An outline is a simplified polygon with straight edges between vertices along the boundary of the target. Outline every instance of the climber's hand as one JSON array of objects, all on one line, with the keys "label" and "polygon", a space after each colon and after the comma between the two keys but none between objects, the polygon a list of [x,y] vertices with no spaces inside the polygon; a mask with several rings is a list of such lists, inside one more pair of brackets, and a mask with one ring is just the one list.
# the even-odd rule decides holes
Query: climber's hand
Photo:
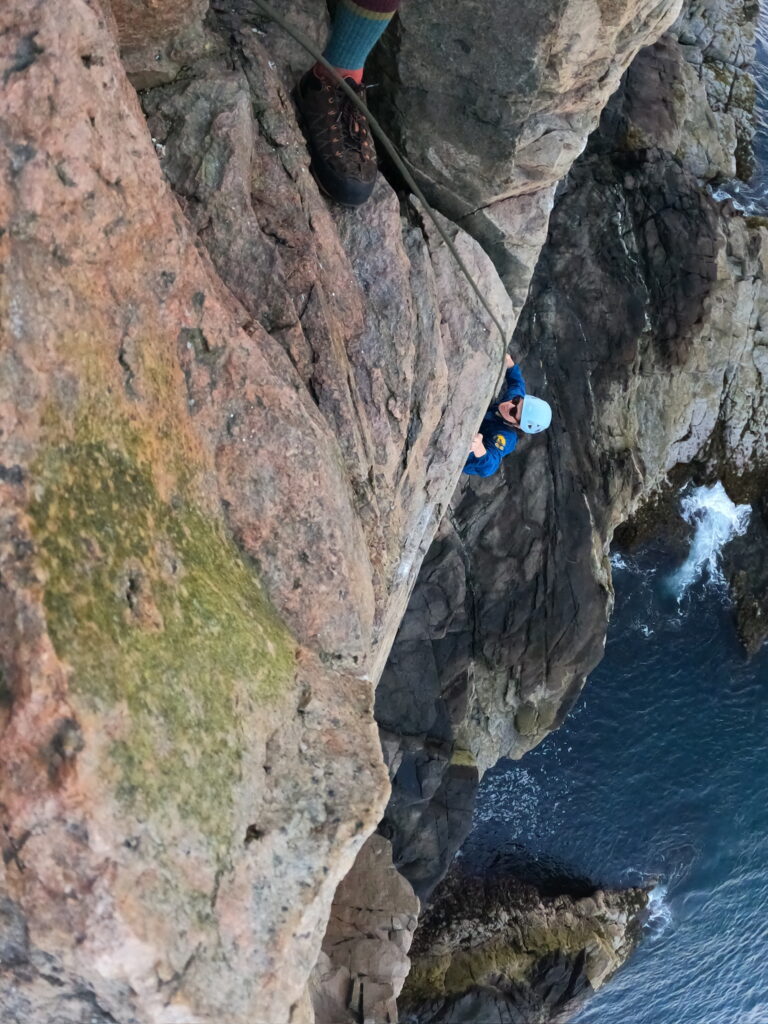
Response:
[{"label": "climber's hand", "polygon": [[479,458],[486,454],[486,450],[483,443],[482,433],[477,433],[473,441],[470,452]]},{"label": "climber's hand", "polygon": [[504,363],[505,367],[505,370],[511,369],[515,365],[514,361],[509,353],[505,353],[505,359]]}]

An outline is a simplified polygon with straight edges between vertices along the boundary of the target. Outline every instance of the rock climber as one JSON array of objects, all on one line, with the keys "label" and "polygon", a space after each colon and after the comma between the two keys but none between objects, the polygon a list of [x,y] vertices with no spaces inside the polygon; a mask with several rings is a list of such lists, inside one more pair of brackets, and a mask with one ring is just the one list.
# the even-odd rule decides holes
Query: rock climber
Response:
[{"label": "rock climber", "polygon": [[467,474],[487,477],[497,472],[503,458],[515,449],[518,439],[518,432],[534,434],[544,430],[551,424],[552,410],[546,401],[526,394],[525,384],[520,370],[508,353],[505,357],[505,389],[499,401],[491,406],[485,416],[476,435],[463,470]]},{"label": "rock climber", "polygon": [[[300,79],[295,94],[312,158],[311,169],[319,185],[328,196],[343,205],[358,206],[367,200],[374,187],[377,171],[376,152],[365,115],[356,107],[323,65],[318,62]],[[333,22],[331,33],[323,55],[353,90],[364,99],[363,71],[366,59],[399,7],[399,0],[339,0]]]}]

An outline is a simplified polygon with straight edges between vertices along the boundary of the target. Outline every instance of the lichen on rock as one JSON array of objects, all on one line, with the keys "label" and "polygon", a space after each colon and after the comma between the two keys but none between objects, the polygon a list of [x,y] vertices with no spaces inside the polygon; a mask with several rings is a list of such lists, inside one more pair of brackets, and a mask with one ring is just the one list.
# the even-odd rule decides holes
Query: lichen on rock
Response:
[{"label": "lichen on rock", "polygon": [[293,680],[295,642],[270,607],[253,573],[217,522],[180,495],[163,502],[152,480],[150,468],[134,464],[122,450],[94,441],[49,447],[32,468],[39,496],[30,503],[31,533],[45,579],[45,605],[48,627],[56,652],[72,667],[71,700],[107,716],[124,709],[125,727],[117,730],[109,754],[119,772],[115,792],[141,814],[175,802],[183,815],[225,847],[229,837],[233,781],[241,771],[240,763],[248,738],[243,728],[243,710],[273,702]]}]

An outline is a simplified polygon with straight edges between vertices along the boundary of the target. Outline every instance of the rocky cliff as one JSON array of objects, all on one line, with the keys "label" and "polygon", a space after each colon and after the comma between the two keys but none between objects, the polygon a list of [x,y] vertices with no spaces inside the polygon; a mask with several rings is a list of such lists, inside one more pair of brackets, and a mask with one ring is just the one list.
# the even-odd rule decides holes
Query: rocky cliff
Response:
[{"label": "rocky cliff", "polygon": [[394,790],[380,830],[393,844],[395,862],[424,899],[429,896],[469,829],[479,773],[503,755],[518,757],[561,723],[601,653],[613,599],[607,550],[616,527],[636,538],[670,514],[669,494],[686,479],[724,479],[735,498],[755,505],[750,534],[733,544],[728,556],[739,627],[749,650],[758,647],[766,635],[765,543],[766,415],[764,332],[766,232],[759,219],[738,217],[729,201],[714,201],[709,186],[746,173],[753,87],[747,71],[755,11],[740,5],[709,4],[686,11],[668,34],[638,55],[604,113],[598,130],[559,188],[546,239],[512,345],[536,388],[560,404],[546,444],[536,439],[504,464],[505,477],[463,481],[429,551],[376,695],[376,711]]},{"label": "rocky cliff", "polygon": [[[462,481],[425,562],[376,696],[376,713],[395,786],[381,829],[393,841],[395,860],[423,897],[441,877],[468,828],[478,774],[502,756],[519,757],[563,721],[601,653],[613,599],[608,551],[614,531],[682,479],[724,479],[738,500],[761,501],[766,473],[765,356],[764,332],[766,231],[760,222],[736,215],[729,201],[716,201],[707,185],[735,175],[753,89],[742,64],[749,59],[750,22],[742,7],[709,5],[681,17],[669,34],[637,56],[587,148],[560,186],[549,230],[512,343],[535,389],[556,403],[554,428],[521,449],[496,478]],[[742,555],[739,580],[745,612],[759,644],[764,602],[758,578],[744,570]]]},{"label": "rocky cliff", "polygon": [[[646,79],[676,82],[660,142],[628,80],[597,140],[564,185],[515,343],[530,382],[554,402],[559,427],[521,452],[495,481],[457,484],[471,436],[491,396],[501,361],[502,341],[417,204],[382,178],[370,204],[357,214],[331,208],[316,191],[288,93],[307,58],[248,3],[164,0],[9,0],[0,12],[0,313],[3,335],[0,374],[0,729],[1,785],[0,998],[3,1022],[296,1022],[310,1015],[305,988],[313,965],[342,992],[361,991],[355,936],[390,942],[392,971],[377,975],[374,1001],[391,1015],[418,907],[412,892],[392,874],[391,856],[422,895],[440,878],[468,822],[477,767],[529,748],[562,718],[600,650],[611,594],[605,550],[612,531],[682,461],[712,472],[726,461],[741,481],[765,454],[760,323],[764,230],[725,216],[701,187],[703,178],[726,174],[745,120],[732,111],[743,53],[713,51],[707,6],[651,56]],[[570,169],[629,62],[677,16],[675,2],[511,4],[462,8],[439,20],[425,0],[409,0],[379,60],[379,108],[506,329],[516,324],[546,232],[557,180]],[[325,952],[320,947],[336,890],[383,813],[389,786],[372,713],[374,694],[423,560],[425,565],[375,701],[395,793],[383,826],[392,843],[372,839],[340,891]],[[380,900],[347,915],[359,871],[376,887],[379,867],[403,912],[382,931]],[[733,145],[691,140],[691,67],[714,120],[733,129]],[[278,5],[319,40],[327,19],[317,4]],[[496,45],[514,34],[514,53]]]}]

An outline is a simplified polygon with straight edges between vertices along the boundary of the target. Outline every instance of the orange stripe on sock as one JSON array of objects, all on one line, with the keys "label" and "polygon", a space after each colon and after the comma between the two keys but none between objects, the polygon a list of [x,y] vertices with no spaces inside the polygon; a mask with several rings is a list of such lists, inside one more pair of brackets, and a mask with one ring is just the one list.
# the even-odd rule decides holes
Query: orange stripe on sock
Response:
[{"label": "orange stripe on sock", "polygon": [[336,72],[343,78],[352,78],[356,83],[361,84],[363,79],[364,68],[354,69],[347,69],[335,67]]},{"label": "orange stripe on sock", "polygon": [[[354,69],[349,69],[333,66],[337,74],[343,78],[351,78],[357,83],[361,85],[364,73],[364,68]],[[314,65],[313,70],[316,75],[321,78],[331,79],[331,76],[324,64],[318,62]]]}]

